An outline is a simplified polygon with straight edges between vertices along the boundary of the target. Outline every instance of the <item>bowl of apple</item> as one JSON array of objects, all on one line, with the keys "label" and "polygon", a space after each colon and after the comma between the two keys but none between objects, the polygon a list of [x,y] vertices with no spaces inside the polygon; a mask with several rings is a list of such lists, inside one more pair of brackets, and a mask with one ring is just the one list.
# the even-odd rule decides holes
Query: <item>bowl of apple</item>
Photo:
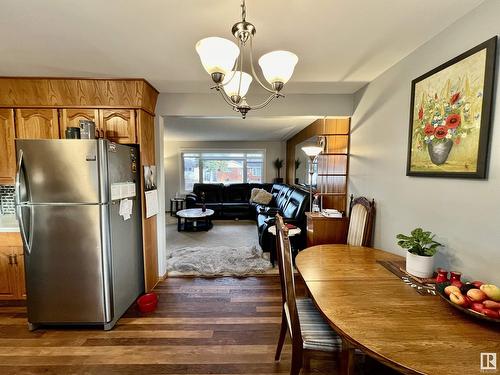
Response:
[{"label": "bowl of apple", "polygon": [[450,283],[449,281],[436,284],[436,290],[443,299],[451,305],[467,314],[483,320],[500,323],[500,288],[492,284],[485,284],[480,281],[476,281],[463,283],[459,281]]}]

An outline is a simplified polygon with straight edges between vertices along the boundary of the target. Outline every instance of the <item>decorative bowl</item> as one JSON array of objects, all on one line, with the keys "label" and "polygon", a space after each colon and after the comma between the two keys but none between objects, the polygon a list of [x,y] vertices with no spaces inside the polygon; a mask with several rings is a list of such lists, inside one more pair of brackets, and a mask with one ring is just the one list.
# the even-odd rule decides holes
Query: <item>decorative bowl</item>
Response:
[{"label": "decorative bowl", "polygon": [[500,319],[491,318],[485,315],[468,308],[463,307],[451,302],[449,298],[444,291],[445,288],[450,285],[450,282],[445,282],[441,283],[436,283],[436,291],[440,297],[444,300],[449,304],[455,308],[470,316],[472,316],[480,320],[491,322],[498,324],[500,324]]}]

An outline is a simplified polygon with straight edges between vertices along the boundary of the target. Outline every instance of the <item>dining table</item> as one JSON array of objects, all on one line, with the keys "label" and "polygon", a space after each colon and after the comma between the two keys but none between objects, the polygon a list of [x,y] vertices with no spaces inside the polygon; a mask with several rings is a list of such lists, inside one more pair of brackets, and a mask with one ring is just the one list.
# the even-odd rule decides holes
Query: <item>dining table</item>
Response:
[{"label": "dining table", "polygon": [[338,244],[326,244],[303,249],[296,258],[296,268],[305,282],[308,294],[331,327],[352,347],[359,349],[367,355],[402,373],[409,374],[477,374],[500,371],[500,363],[496,364],[498,371],[493,369],[496,359],[500,360],[500,323],[483,321],[465,314],[447,303],[438,295],[424,295],[417,293],[416,289],[386,268],[378,261],[400,263],[404,258],[398,255],[373,248]]}]

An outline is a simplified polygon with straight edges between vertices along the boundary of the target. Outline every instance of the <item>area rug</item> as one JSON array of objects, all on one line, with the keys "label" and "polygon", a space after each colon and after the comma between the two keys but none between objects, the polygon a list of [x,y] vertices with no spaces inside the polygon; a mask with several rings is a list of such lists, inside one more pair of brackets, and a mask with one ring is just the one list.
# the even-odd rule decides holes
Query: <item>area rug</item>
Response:
[{"label": "area rug", "polygon": [[265,273],[272,268],[270,261],[263,256],[263,252],[255,246],[240,247],[221,246],[212,248],[200,247],[188,247],[175,250],[167,259],[167,272],[171,274],[205,276],[241,276]]}]

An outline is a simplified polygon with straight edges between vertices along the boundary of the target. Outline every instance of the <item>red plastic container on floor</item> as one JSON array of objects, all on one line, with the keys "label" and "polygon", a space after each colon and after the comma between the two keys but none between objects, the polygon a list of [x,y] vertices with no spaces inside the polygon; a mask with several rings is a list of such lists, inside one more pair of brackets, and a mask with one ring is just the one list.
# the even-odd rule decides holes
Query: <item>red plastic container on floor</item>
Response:
[{"label": "red plastic container on floor", "polygon": [[157,294],[153,293],[148,293],[143,295],[137,299],[137,302],[139,309],[142,313],[146,313],[153,312],[157,307],[158,302],[158,298]]}]

